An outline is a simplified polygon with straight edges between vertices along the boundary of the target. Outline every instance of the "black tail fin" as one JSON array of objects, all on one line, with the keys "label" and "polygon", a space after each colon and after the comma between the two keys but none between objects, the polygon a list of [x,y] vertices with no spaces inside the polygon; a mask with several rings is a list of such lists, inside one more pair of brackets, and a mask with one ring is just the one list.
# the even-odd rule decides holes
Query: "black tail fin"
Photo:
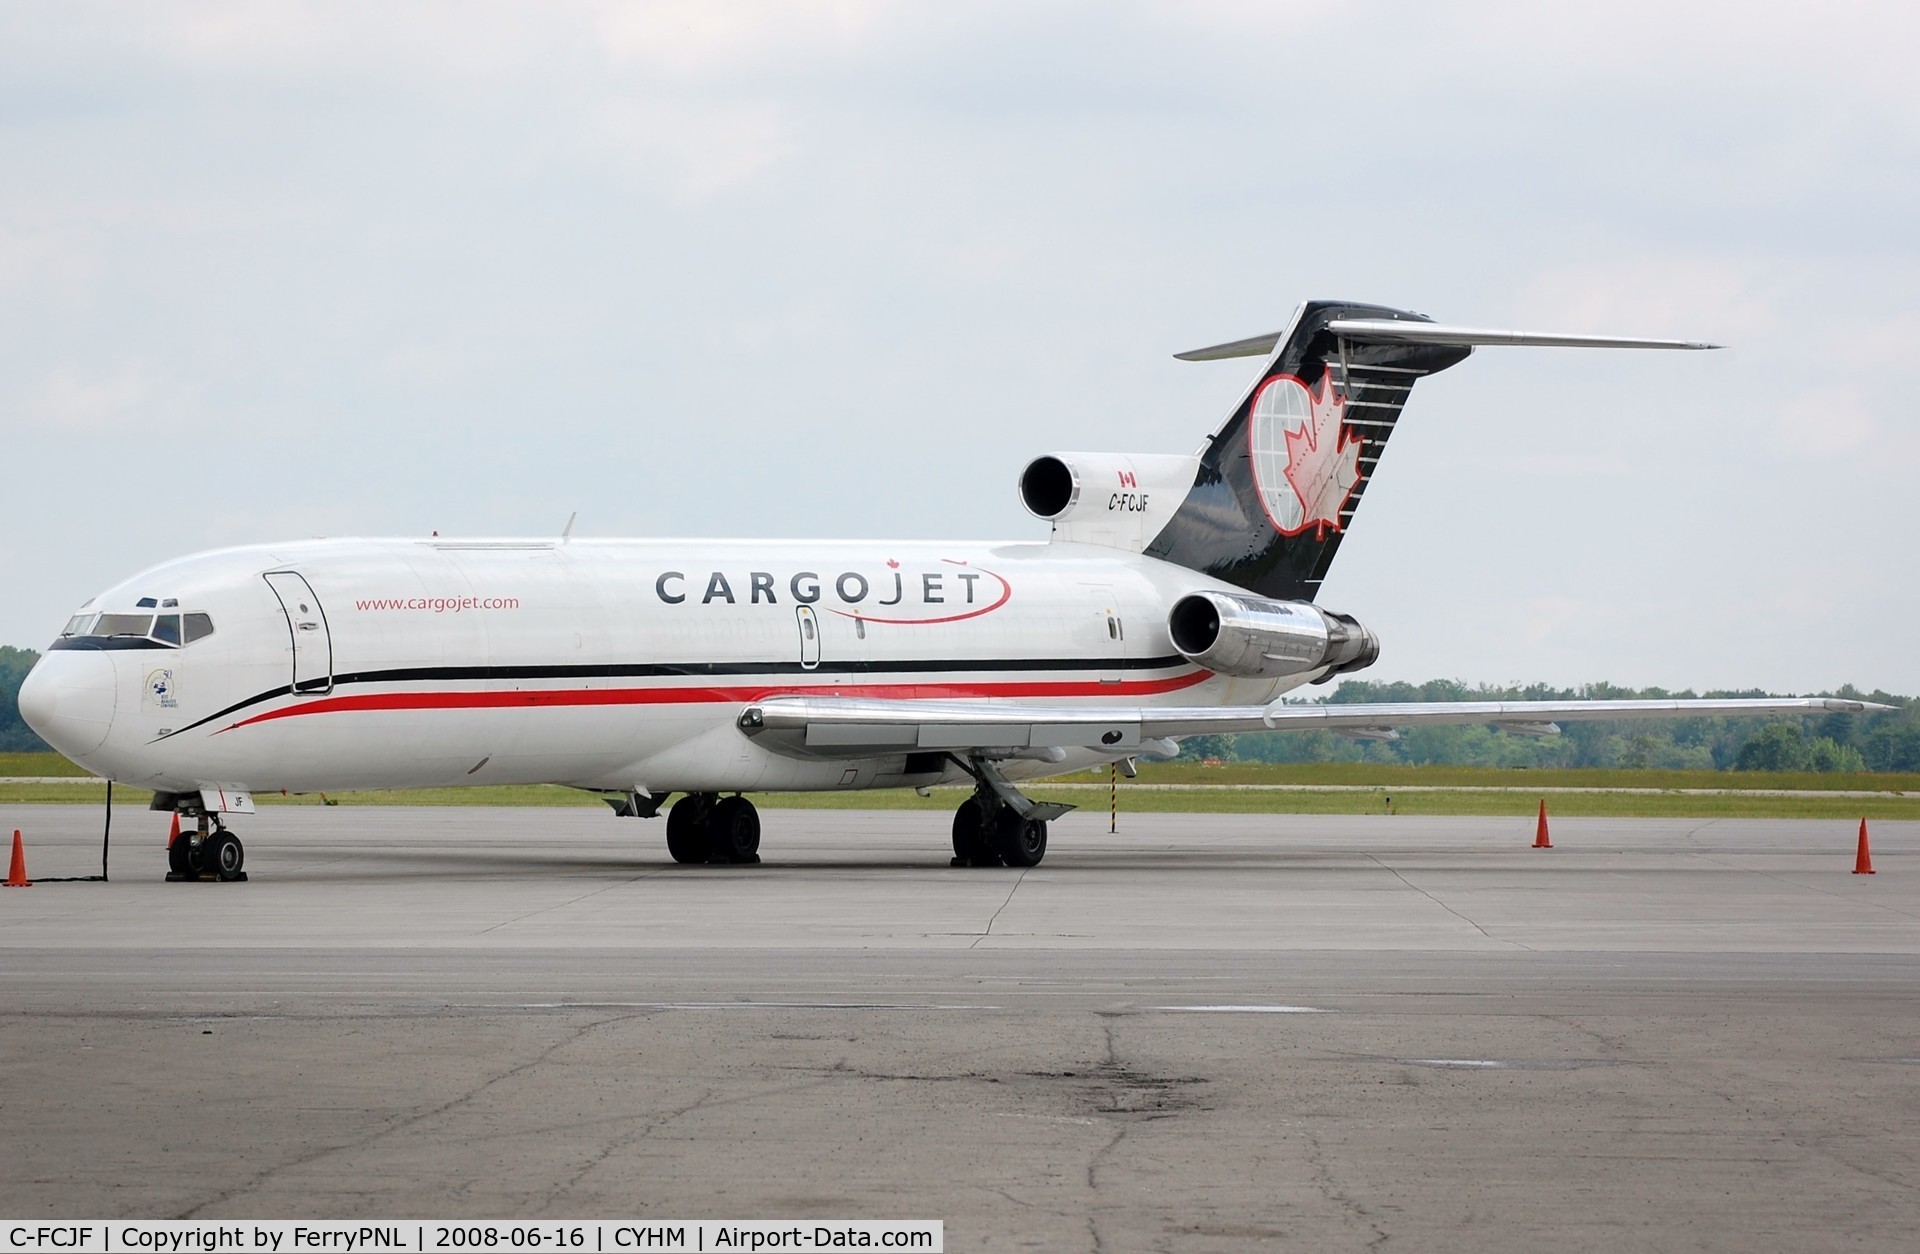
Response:
[{"label": "black tail fin", "polygon": [[[1377,335],[1381,323],[1430,323],[1422,315],[1370,305],[1311,300],[1300,307],[1286,332],[1179,355],[1193,361],[1271,352],[1265,368],[1231,415],[1201,451],[1196,481],[1179,510],[1144,552],[1274,599],[1314,600],[1415,381],[1462,361],[1472,350],[1466,345],[1393,342]],[[1374,328],[1374,335],[1329,323]]]}]

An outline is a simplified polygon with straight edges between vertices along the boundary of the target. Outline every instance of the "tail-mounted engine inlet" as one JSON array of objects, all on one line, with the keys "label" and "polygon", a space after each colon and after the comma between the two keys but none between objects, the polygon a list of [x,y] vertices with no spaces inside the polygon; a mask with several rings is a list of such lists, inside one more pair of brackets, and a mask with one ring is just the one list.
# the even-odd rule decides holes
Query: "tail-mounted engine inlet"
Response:
[{"label": "tail-mounted engine inlet", "polygon": [[1025,467],[1018,486],[1022,504],[1031,514],[1052,524],[1054,540],[1102,545],[1141,553],[1179,508],[1194,485],[1199,458],[1185,455],[1088,453],[1057,453],[1036,458]]},{"label": "tail-mounted engine inlet", "polygon": [[1309,603],[1206,591],[1189,595],[1176,602],[1169,615],[1169,632],[1175,649],[1188,660],[1220,674],[1249,678],[1280,678],[1325,669],[1324,679],[1370,666],[1379,656],[1379,639],[1351,616],[1325,611]]}]

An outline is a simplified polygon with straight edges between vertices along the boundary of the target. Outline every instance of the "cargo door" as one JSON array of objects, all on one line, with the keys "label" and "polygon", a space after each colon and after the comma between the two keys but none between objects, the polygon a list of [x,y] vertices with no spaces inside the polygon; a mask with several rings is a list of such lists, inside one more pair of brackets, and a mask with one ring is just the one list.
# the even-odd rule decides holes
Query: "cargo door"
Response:
[{"label": "cargo door", "polygon": [[319,600],[304,577],[294,571],[265,573],[264,578],[276,595],[286,616],[290,634],[292,659],[291,687],[294,692],[326,693],[333,687],[333,675],[330,630]]}]

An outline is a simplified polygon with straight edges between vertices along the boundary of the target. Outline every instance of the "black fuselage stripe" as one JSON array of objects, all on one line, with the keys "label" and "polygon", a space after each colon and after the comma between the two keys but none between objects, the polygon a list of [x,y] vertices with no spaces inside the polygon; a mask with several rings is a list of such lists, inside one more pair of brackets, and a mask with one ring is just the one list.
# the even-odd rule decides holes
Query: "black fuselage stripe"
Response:
[{"label": "black fuselage stripe", "polygon": [[383,682],[631,678],[695,678],[772,675],[969,673],[987,671],[1068,671],[1155,670],[1187,665],[1186,659],[1176,655],[1157,658],[1097,658],[958,660],[838,660],[809,665],[796,661],[715,662],[439,667],[417,667],[336,674],[334,684]]},{"label": "black fuselage stripe", "polygon": [[[555,679],[701,678],[719,676],[809,676],[821,678],[852,673],[867,674],[957,673],[1011,671],[1154,670],[1189,665],[1186,659],[1176,655],[1163,658],[947,660],[852,660],[807,667],[797,662],[608,664],[526,666],[408,667],[334,675],[333,686],[378,683],[507,681]],[[155,738],[160,741],[203,726],[259,704],[294,693],[291,684],[258,694]]]}]

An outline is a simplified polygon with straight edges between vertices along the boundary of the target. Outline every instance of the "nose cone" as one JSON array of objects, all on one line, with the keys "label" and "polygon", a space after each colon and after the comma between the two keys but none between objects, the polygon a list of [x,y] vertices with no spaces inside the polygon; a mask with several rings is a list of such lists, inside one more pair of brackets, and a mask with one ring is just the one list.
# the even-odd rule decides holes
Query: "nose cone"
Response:
[{"label": "nose cone", "polygon": [[106,739],[115,711],[117,684],[114,664],[111,656],[95,650],[62,650],[44,655],[27,676],[19,690],[18,701],[22,718],[34,732],[63,755],[77,760],[98,748]]}]

